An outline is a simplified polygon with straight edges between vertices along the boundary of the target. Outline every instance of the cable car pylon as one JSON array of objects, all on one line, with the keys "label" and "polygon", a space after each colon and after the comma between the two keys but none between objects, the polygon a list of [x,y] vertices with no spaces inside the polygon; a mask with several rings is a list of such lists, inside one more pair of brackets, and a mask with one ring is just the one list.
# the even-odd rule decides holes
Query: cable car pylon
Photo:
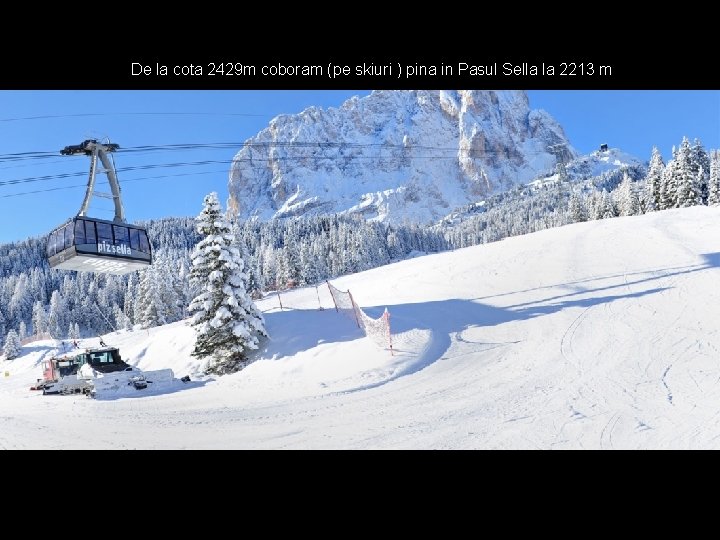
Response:
[{"label": "cable car pylon", "polygon": [[119,149],[119,145],[114,143],[103,144],[93,139],[83,141],[80,145],[73,145],[67,146],[61,151],[61,155],[86,155],[90,157],[90,167],[89,178],[85,196],[77,216],[82,217],[86,216],[92,195],[97,195],[102,196],[105,194],[95,193],[95,186],[97,166],[97,162],[99,157],[110,184],[115,210],[114,222],[125,223],[123,204],[122,204],[119,184],[115,170],[107,154],[113,152]]}]

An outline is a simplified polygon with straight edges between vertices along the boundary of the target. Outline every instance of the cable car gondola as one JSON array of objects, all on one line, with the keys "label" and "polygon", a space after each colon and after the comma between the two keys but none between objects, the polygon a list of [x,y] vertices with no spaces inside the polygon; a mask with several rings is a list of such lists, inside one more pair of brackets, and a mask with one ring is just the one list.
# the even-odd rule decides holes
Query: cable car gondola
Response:
[{"label": "cable car gondola", "polygon": [[[103,144],[94,139],[84,141],[79,145],[66,146],[61,152],[62,155],[88,155],[91,160],[89,180],[85,197],[78,215],[52,231],[49,235],[46,254],[51,268],[120,275],[145,268],[152,264],[152,250],[145,227],[126,224],[120,194],[120,188],[114,168],[107,154],[120,148],[117,144]],[[105,196],[114,200],[115,214],[113,221],[91,218],[86,215],[92,195]],[[94,193],[95,179],[98,157],[110,182],[112,194]]]}]

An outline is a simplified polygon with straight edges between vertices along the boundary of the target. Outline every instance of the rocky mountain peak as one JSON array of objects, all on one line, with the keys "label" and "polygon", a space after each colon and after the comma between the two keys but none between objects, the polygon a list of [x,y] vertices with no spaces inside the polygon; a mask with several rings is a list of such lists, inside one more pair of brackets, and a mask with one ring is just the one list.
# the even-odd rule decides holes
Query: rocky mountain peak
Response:
[{"label": "rocky mountain peak", "polygon": [[362,98],[353,97],[337,108],[309,108],[298,114],[277,116],[267,127],[246,142],[236,155],[231,168],[229,189],[242,218],[270,219],[310,213],[358,212],[371,219],[393,222],[427,223],[436,220],[453,209],[488,195],[531,180],[554,168],[557,152],[569,160],[576,156],[560,125],[546,112],[530,110],[527,94],[522,91],[392,91],[382,90]]}]

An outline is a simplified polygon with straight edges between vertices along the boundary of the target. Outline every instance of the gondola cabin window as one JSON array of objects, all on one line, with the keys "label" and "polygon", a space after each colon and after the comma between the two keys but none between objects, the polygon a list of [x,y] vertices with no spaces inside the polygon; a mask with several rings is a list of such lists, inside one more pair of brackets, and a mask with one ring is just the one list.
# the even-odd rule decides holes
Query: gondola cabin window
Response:
[{"label": "gondola cabin window", "polygon": [[77,244],[86,244],[85,238],[86,240],[85,229],[85,222],[82,220],[77,220],[75,223],[75,238]]},{"label": "gondola cabin window", "polygon": [[96,239],[95,226],[94,222],[81,220],[85,225],[86,243],[91,244],[95,244],[97,240]]}]

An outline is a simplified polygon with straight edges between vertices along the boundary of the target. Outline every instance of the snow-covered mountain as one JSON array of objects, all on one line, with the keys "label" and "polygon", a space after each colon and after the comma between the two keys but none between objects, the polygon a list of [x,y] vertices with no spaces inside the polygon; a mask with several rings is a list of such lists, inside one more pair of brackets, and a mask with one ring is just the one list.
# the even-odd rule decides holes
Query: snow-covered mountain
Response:
[{"label": "snow-covered mountain", "polygon": [[529,181],[553,170],[558,152],[567,162],[576,157],[560,125],[545,111],[530,110],[527,94],[522,91],[376,91],[367,97],[350,99],[338,108],[309,108],[298,114],[275,117],[269,126],[248,141],[236,155],[231,169],[229,191],[243,218],[255,216],[261,219],[316,213],[357,212],[368,218],[386,221],[426,223],[441,218],[457,207],[474,202],[489,194]]},{"label": "snow-covered mountain", "polygon": [[[608,148],[603,150],[597,150],[585,155],[580,155],[565,163],[567,179],[572,182],[579,182],[592,179],[600,179],[619,172],[628,171],[632,177],[646,173],[646,165],[640,159],[617,148]],[[550,174],[538,177],[528,185],[536,187],[556,182],[561,178],[557,169]]]},{"label": "snow-covered mountain", "polygon": [[617,148],[609,148],[603,151],[598,150],[586,155],[580,156],[568,163],[566,167],[569,178],[575,180],[581,180],[599,176],[605,173],[624,168],[640,167],[644,166],[643,162],[639,159]]},{"label": "snow-covered mountain", "polygon": [[[490,222],[500,223],[517,216],[532,216],[536,219],[548,219],[554,212],[561,200],[567,200],[574,191],[612,191],[620,184],[626,172],[632,180],[638,181],[646,175],[646,166],[639,159],[616,148],[607,148],[574,158],[565,165],[568,183],[563,183],[558,172],[539,177],[526,185],[488,197],[455,209],[436,223],[438,228],[446,229],[457,226],[491,209],[496,209],[496,216],[487,218],[486,223],[480,226],[483,231]],[[517,222],[509,230],[517,230]],[[477,222],[473,227],[477,228]]]}]

